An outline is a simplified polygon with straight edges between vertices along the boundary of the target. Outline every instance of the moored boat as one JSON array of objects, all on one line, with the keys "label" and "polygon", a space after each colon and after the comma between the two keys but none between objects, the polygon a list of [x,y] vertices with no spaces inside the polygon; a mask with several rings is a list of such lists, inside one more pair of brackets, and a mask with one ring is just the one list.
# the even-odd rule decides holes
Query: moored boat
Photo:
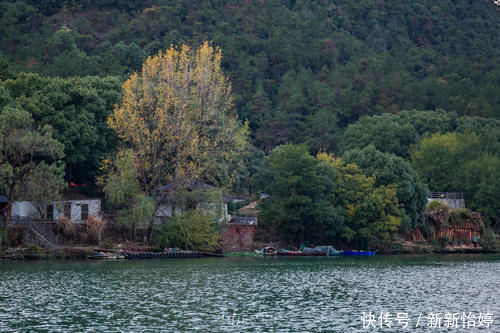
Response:
[{"label": "moored boat", "polygon": [[88,256],[88,259],[93,259],[106,260],[113,259],[111,260],[121,259],[125,259],[126,257],[122,254],[114,253],[102,252],[98,252],[94,254]]},{"label": "moored boat", "polygon": [[269,247],[265,247],[260,250],[255,250],[255,252],[263,255],[264,256],[273,256],[277,255],[277,252],[275,248],[268,246]]},{"label": "moored boat", "polygon": [[331,257],[336,256],[340,256],[343,252],[337,250],[331,246],[317,246],[313,248],[304,247],[302,250],[294,251],[283,249],[278,250],[278,255],[282,256],[297,257],[325,256]]},{"label": "moored boat", "polygon": [[345,256],[375,256],[376,251],[343,251],[342,255]]},{"label": "moored boat", "polygon": [[327,253],[310,252],[298,251],[293,251],[284,249],[280,249],[278,252],[278,255],[281,256],[297,257],[302,256],[300,257],[308,256],[306,257],[315,256],[327,256]]}]

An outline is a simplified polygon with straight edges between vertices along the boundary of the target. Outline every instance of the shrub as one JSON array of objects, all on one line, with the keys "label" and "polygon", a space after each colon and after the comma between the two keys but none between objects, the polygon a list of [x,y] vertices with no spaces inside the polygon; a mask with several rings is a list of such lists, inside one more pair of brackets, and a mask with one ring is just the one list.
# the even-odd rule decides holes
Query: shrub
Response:
[{"label": "shrub", "polygon": [[482,225],[481,230],[481,237],[479,241],[480,246],[484,248],[485,250],[495,252],[499,252],[500,250],[500,242],[496,237],[494,233],[491,228]]},{"label": "shrub", "polygon": [[41,252],[41,248],[38,246],[34,244],[28,244],[27,249],[28,253],[33,254],[39,254]]},{"label": "shrub", "polygon": [[471,211],[468,209],[455,209],[450,212],[449,217],[449,222],[452,224],[463,224],[466,222],[471,220]]},{"label": "shrub", "polygon": [[105,249],[112,249],[114,246],[113,242],[111,240],[107,239],[108,240],[105,240],[101,242],[100,241],[100,246]]},{"label": "shrub", "polygon": [[54,257],[58,259],[65,259],[67,256],[65,252],[61,250],[57,250],[54,254]]},{"label": "shrub", "polygon": [[433,221],[433,222],[437,227],[444,226],[448,223],[449,218],[450,214],[450,210],[449,206],[439,201],[435,200],[429,203],[426,208],[425,212],[428,218]]},{"label": "shrub", "polygon": [[101,218],[103,217],[99,216],[89,215],[88,217],[87,228],[88,236],[93,239],[99,243],[101,242],[101,235],[106,225],[106,222]]},{"label": "shrub", "polygon": [[65,237],[70,238],[74,235],[75,231],[75,225],[71,219],[65,216],[59,216],[57,219],[57,231],[65,236]]},{"label": "shrub", "polygon": [[214,222],[214,217],[211,215],[205,215],[197,211],[189,211],[182,215],[173,217],[166,222],[162,229],[162,235],[158,237],[158,245],[165,247],[175,247],[183,249],[206,251],[214,251],[218,246],[220,231],[218,227],[223,224]]}]

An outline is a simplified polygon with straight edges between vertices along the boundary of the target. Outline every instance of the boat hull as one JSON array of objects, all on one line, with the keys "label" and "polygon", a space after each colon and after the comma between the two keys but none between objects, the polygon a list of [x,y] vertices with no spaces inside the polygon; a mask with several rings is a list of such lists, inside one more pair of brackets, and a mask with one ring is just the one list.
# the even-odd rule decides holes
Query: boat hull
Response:
[{"label": "boat hull", "polygon": [[278,253],[279,256],[299,257],[304,257],[323,256],[328,256],[328,253],[326,252],[322,253],[318,253],[297,251],[279,250]]},{"label": "boat hull", "polygon": [[344,256],[375,256],[375,251],[345,251],[341,254]]}]

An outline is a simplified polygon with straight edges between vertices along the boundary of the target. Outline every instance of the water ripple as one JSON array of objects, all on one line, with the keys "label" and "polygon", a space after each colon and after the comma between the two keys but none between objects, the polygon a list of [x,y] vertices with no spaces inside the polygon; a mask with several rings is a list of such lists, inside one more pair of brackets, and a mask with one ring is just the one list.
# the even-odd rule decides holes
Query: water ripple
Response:
[{"label": "water ripple", "polygon": [[34,331],[95,332],[332,332],[362,331],[361,312],[388,313],[406,312],[414,323],[420,313],[489,312],[494,314],[493,330],[499,332],[500,256],[409,257],[275,259],[244,258],[107,262],[38,262],[32,263],[0,262],[0,332]]}]

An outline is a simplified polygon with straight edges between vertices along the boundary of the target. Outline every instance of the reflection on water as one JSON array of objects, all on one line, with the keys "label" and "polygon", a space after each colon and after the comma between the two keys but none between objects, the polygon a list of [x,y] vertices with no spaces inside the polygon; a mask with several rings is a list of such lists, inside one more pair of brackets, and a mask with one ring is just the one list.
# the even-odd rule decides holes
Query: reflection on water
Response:
[{"label": "reflection on water", "polygon": [[[430,313],[493,313],[492,331],[500,332],[500,255],[472,256],[410,257],[406,256],[355,258],[308,258],[304,259],[268,258],[221,258],[108,262],[66,262],[62,261],[34,262],[0,262],[0,332],[23,331],[82,331],[203,332],[332,332],[363,331],[362,314],[408,313],[412,332],[420,313],[424,316],[419,327],[425,331],[425,316]],[[403,331],[394,328],[381,331]]]}]

